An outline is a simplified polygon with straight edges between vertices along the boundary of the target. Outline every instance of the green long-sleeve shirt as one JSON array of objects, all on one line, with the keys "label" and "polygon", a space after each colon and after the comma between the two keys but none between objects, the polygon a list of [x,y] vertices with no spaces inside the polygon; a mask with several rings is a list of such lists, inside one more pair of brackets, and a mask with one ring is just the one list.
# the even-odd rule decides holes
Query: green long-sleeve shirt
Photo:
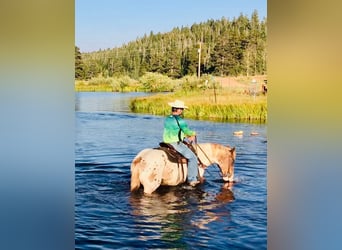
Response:
[{"label": "green long-sleeve shirt", "polygon": [[[165,119],[164,124],[163,141],[166,143],[178,142],[179,140],[179,131],[181,128],[181,139],[185,139],[183,137],[196,135],[195,131],[193,131],[189,129],[187,124],[184,119],[183,119],[179,116],[170,115]],[[179,126],[178,125],[176,119],[178,120]]]}]

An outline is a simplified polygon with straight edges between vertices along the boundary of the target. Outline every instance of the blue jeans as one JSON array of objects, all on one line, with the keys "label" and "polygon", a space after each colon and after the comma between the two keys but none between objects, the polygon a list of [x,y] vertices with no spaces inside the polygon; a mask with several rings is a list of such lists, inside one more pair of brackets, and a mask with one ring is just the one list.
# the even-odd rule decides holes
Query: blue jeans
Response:
[{"label": "blue jeans", "polygon": [[175,142],[174,143],[170,143],[174,148],[186,158],[188,159],[188,182],[197,181],[198,171],[197,157],[184,143],[180,142],[179,143]]}]

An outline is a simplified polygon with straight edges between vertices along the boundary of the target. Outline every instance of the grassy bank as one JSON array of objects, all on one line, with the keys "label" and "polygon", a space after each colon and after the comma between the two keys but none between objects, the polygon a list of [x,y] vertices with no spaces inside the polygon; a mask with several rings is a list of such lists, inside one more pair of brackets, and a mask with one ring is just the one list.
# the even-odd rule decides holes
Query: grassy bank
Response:
[{"label": "grassy bank", "polygon": [[[157,94],[152,96],[136,98],[131,101],[130,107],[133,112],[160,115],[164,116],[170,113],[170,108],[167,103],[179,99],[184,101],[189,108],[185,113],[186,118],[201,120],[227,121],[259,122],[263,123],[267,122],[267,97],[261,94],[261,87],[263,82],[268,76],[260,76],[220,77],[216,77],[209,75],[202,75],[200,79],[195,76],[185,76],[180,79],[173,79],[161,74],[148,72],[136,80],[127,76],[113,77],[96,77],[86,81],[79,80],[75,81],[75,91],[82,91],[111,92],[136,92],[159,93],[163,92],[166,94]],[[256,93],[255,97],[252,92]],[[255,83],[250,83],[255,80]]]},{"label": "grassy bank", "polygon": [[222,89],[218,91],[208,90],[190,92],[186,93],[182,92],[163,94],[159,94],[147,97],[139,97],[132,100],[130,104],[130,109],[134,112],[165,116],[170,113],[170,107],[167,103],[178,99],[183,100],[189,108],[185,112],[186,118],[202,120],[239,122],[254,122],[267,123],[267,97],[259,94],[255,96],[247,94]]}]

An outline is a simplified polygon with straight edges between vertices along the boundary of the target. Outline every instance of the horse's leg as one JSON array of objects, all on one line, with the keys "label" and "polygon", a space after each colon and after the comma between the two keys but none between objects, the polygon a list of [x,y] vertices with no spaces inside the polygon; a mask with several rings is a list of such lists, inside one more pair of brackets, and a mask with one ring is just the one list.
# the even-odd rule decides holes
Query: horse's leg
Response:
[{"label": "horse's leg", "polygon": [[187,165],[187,161],[186,161],[182,163],[180,167],[180,174],[181,172],[180,178],[181,178],[179,183],[183,183],[186,182],[187,178],[188,169]]},{"label": "horse's leg", "polygon": [[199,179],[201,183],[203,183],[205,179],[204,177],[204,173],[205,171],[204,167],[200,166],[198,167]]}]

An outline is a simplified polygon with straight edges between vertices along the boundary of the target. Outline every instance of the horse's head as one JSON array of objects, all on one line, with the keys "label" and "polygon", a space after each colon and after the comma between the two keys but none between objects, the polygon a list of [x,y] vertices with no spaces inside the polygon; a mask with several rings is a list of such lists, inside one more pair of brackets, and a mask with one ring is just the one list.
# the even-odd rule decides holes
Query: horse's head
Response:
[{"label": "horse's head", "polygon": [[232,182],[234,179],[234,165],[236,157],[236,152],[235,147],[231,148],[230,146],[222,146],[220,150],[218,152],[217,159],[219,167],[220,168],[223,180],[226,181]]},{"label": "horse's head", "polygon": [[[226,146],[215,143],[204,143],[200,144],[197,144],[199,149],[198,151],[198,155],[203,165],[205,166],[204,169],[208,166],[215,164],[219,166],[223,180],[226,181],[233,182],[234,178],[234,166],[236,155],[235,147],[231,148],[230,146]],[[202,175],[200,170],[201,177],[203,174],[204,170],[202,170]]]}]

